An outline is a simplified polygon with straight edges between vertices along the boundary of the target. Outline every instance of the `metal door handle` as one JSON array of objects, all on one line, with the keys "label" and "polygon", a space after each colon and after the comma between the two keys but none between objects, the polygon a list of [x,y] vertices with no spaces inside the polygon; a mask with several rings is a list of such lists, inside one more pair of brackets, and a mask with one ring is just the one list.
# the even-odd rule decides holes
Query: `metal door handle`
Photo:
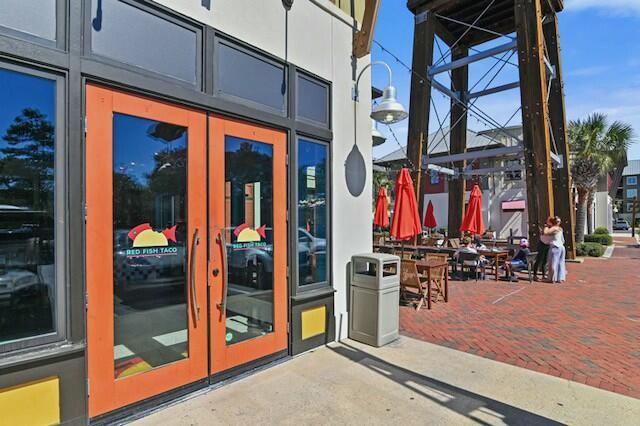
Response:
[{"label": "metal door handle", "polygon": [[199,244],[199,231],[196,227],[194,234],[192,242],[190,272],[191,296],[192,307],[194,310],[196,321],[199,321],[199,314],[200,308],[198,304],[197,294],[196,287],[196,268],[197,248]]},{"label": "metal door handle", "polygon": [[223,284],[222,293],[222,302],[216,305],[220,310],[221,317],[224,313],[226,315],[227,298],[228,284],[228,261],[227,254],[226,239],[224,235],[226,229],[222,228],[218,236],[217,241],[221,246],[223,269],[222,274],[223,272],[222,280]]}]

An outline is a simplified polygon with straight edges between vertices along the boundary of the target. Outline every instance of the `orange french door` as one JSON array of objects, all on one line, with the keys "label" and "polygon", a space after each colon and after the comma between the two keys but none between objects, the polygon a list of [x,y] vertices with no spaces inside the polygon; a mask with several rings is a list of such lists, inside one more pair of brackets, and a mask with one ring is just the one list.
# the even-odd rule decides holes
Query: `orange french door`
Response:
[{"label": "orange french door", "polygon": [[88,84],[86,91],[87,132],[86,139],[86,252],[88,368],[89,384],[89,415],[93,417],[207,377],[207,268],[206,117],[205,113]]},{"label": "orange french door", "polygon": [[287,288],[286,265],[287,260],[286,199],[286,133],[238,121],[212,116],[209,120],[209,218],[210,276],[211,373],[215,374],[283,350],[287,348]]}]

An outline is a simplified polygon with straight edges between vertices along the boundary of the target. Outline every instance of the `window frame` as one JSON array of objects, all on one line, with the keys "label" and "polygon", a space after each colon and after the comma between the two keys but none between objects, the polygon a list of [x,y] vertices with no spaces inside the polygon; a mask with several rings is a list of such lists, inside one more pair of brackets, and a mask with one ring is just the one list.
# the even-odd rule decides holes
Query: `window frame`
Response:
[{"label": "window frame", "polygon": [[182,18],[174,12],[167,8],[149,2],[144,0],[116,0],[138,9],[153,16],[192,31],[196,34],[196,59],[195,57],[196,80],[192,83],[167,74],[137,65],[130,64],[126,62],[122,62],[114,58],[97,53],[92,50],[92,26],[91,22],[92,18],[91,13],[93,0],[84,0],[85,14],[83,29],[84,41],[83,49],[84,57],[90,58],[96,61],[119,68],[133,71],[145,75],[164,80],[173,84],[177,84],[200,91],[203,91],[203,68],[205,29],[203,26]]},{"label": "window frame", "polygon": [[[332,151],[330,142],[321,140],[298,133],[294,136],[293,151],[290,157],[294,160],[290,161],[291,179],[291,212],[290,239],[291,255],[290,259],[291,269],[291,290],[293,299],[294,297],[313,292],[325,292],[333,289],[332,246],[332,197],[333,193],[332,182]],[[299,178],[298,173],[299,157],[299,145],[301,141],[317,144],[323,146],[326,150],[326,163],[327,171],[326,182],[327,190],[326,195],[327,199],[326,204],[327,236],[326,247],[326,281],[317,282],[306,285],[301,285],[299,281],[299,240],[298,235],[299,229],[298,222],[299,218],[297,205],[299,196],[298,190]]]},{"label": "window frame", "polygon": [[627,176],[626,179],[626,185],[634,186],[637,185],[637,176]]},{"label": "window frame", "polygon": [[0,60],[0,69],[4,69],[30,76],[42,78],[54,81],[56,89],[55,98],[56,115],[55,120],[54,171],[54,201],[55,281],[55,300],[51,307],[55,309],[54,319],[55,331],[0,343],[0,358],[14,355],[15,352],[36,347],[64,341],[66,340],[70,330],[67,288],[69,284],[68,275],[70,258],[67,253],[69,244],[68,215],[68,189],[66,165],[67,161],[67,151],[66,147],[67,135],[66,117],[67,79],[65,74],[56,73],[33,67],[18,65],[8,61]]},{"label": "window frame", "polygon": [[59,50],[65,50],[66,46],[67,22],[68,0],[55,0],[56,3],[55,8],[55,38],[54,40],[46,38],[13,28],[0,25],[0,35],[6,36],[42,45],[48,47],[55,48]]},{"label": "window frame", "polygon": [[[625,198],[628,199],[632,199],[637,198],[638,194],[638,189],[636,188],[626,188],[625,193]],[[629,192],[631,191],[635,192],[635,195],[631,196],[629,196]]]},{"label": "window frame", "polygon": [[[259,51],[251,46],[216,33],[213,42],[213,67],[207,71],[212,74],[212,93],[214,97],[226,100],[255,109],[278,115],[281,117],[288,117],[291,109],[290,104],[291,83],[290,78],[290,65],[279,60],[271,55]],[[219,79],[219,67],[222,63],[219,56],[221,43],[233,49],[237,50],[266,63],[282,68],[283,76],[286,88],[283,97],[284,102],[282,110],[277,109],[261,103],[225,92],[221,89]]]},{"label": "window frame", "polygon": [[[297,68],[295,74],[295,97],[294,101],[295,105],[294,112],[294,119],[297,121],[324,128],[331,129],[332,125],[331,109],[332,99],[332,88],[330,83],[322,79],[307,72],[305,72]],[[327,101],[325,107],[327,120],[326,123],[317,121],[300,115],[299,108],[300,103],[298,97],[300,95],[299,82],[300,77],[314,83],[323,86],[327,92]]]}]

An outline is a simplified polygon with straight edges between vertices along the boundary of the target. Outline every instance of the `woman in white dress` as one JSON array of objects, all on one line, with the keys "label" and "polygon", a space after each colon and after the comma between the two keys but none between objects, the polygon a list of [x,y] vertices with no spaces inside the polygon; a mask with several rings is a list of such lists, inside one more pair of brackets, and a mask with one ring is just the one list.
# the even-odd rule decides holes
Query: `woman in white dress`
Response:
[{"label": "woman in white dress", "polygon": [[557,216],[550,219],[550,226],[544,229],[543,234],[550,237],[548,261],[548,277],[550,282],[555,283],[560,283],[566,281],[566,268],[565,261],[566,251],[564,245],[565,242],[561,225],[561,219]]}]

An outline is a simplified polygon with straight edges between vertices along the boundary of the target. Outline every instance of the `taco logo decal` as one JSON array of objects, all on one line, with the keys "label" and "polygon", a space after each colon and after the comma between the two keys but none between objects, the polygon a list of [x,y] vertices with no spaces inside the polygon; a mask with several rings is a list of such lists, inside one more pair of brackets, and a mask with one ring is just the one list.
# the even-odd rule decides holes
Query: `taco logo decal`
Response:
[{"label": "taco logo decal", "polygon": [[236,237],[236,241],[233,245],[233,249],[243,249],[255,247],[263,247],[268,244],[262,240],[266,238],[266,224],[256,229],[251,228],[245,222],[234,229],[233,233]]},{"label": "taco logo decal", "polygon": [[177,243],[176,234],[176,225],[161,231],[154,230],[149,223],[144,223],[132,228],[127,235],[132,242],[132,249],[128,249],[125,254],[129,257],[153,256],[168,255],[173,255],[177,254],[177,247],[169,247],[169,242]]}]

